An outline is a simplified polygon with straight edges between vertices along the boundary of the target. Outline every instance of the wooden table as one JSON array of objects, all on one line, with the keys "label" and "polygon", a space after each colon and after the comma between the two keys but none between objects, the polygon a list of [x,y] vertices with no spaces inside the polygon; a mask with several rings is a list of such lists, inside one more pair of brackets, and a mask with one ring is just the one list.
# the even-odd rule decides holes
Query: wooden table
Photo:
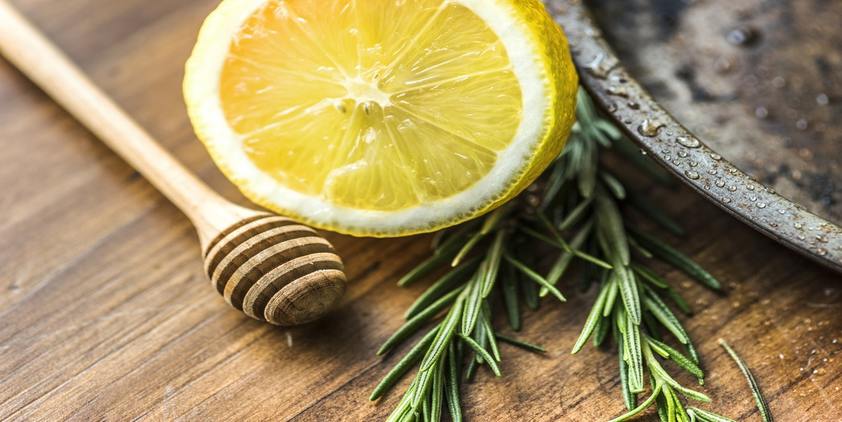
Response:
[{"label": "wooden table", "polygon": [[[392,393],[380,404],[368,402],[367,395],[396,358],[382,362],[372,352],[401,322],[400,314],[422,286],[403,291],[393,281],[427,254],[428,237],[379,240],[329,236],[345,259],[351,284],[343,308],[331,317],[308,327],[281,329],[255,322],[226,306],[204,279],[196,237],[186,219],[132,170],[4,61],[0,61],[0,178],[0,240],[0,420],[174,420],[294,419],[299,420],[382,420],[399,397]],[[779,421],[833,421],[842,417],[842,277],[818,267],[747,228],[687,190],[652,193],[695,235],[673,241],[722,279],[728,291],[723,297],[692,286],[692,306],[699,312],[687,322],[710,374],[704,390],[714,398],[712,407],[738,419],[757,420],[757,413],[741,375],[715,342],[719,336],[728,339],[754,369]],[[98,83],[193,170],[227,196],[244,201],[216,170],[193,135],[180,98],[181,70],[202,20],[215,4],[213,0],[177,1],[154,0],[15,0],[16,4]],[[563,305],[545,303],[539,312],[528,314],[523,337],[542,343],[551,351],[543,357],[505,347],[502,380],[482,372],[467,393],[465,407],[472,420],[604,420],[621,412],[615,355],[588,348],[576,357],[568,354],[594,292],[578,292],[573,281],[562,286],[571,301]],[[690,283],[682,274],[668,270],[667,278],[681,286]]]}]

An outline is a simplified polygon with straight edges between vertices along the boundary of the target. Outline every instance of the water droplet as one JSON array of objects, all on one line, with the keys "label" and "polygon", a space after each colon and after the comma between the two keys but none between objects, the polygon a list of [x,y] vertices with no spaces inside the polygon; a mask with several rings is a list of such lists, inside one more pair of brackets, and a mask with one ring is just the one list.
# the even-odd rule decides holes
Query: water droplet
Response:
[{"label": "water droplet", "polygon": [[799,229],[797,230],[802,230],[803,228],[803,224],[801,222],[797,222],[795,223],[794,224],[794,228]]},{"label": "water droplet", "polygon": [[767,118],[769,114],[768,109],[762,106],[758,106],[760,107],[755,108],[754,115],[759,119],[763,119]]},{"label": "water droplet", "polygon": [[821,256],[826,256],[828,253],[827,249],[823,248],[819,248],[817,251],[817,253]]},{"label": "water droplet", "polygon": [[680,151],[677,153],[679,157],[684,158],[686,158],[688,155],[689,154],[685,151]]},{"label": "water droplet", "polygon": [[687,170],[689,171],[685,171],[685,175],[692,180],[698,180],[700,177],[699,173],[695,171],[691,170]]},{"label": "water droplet", "polygon": [[663,124],[654,121],[650,119],[645,119],[637,129],[640,134],[647,137],[653,137],[657,136],[659,131],[663,126]]},{"label": "water droplet", "polygon": [[608,94],[625,98],[629,97],[628,96],[628,92],[625,87],[617,85],[611,85],[606,90]]},{"label": "water droplet", "polygon": [[773,78],[771,82],[772,86],[777,89],[785,88],[786,84],[786,79],[780,76],[776,76],[778,77]]},{"label": "water droplet", "polygon": [[809,122],[804,118],[800,118],[800,119],[796,121],[796,127],[797,129],[802,131],[806,130],[809,126]]},{"label": "water droplet", "polygon": [[720,188],[724,187],[725,185],[725,181],[721,179],[717,179],[715,183],[716,186]]},{"label": "water droplet", "polygon": [[741,26],[730,31],[726,36],[726,40],[733,45],[744,47],[749,47],[759,39],[760,34],[756,29],[746,26]]},{"label": "water droplet", "polygon": [[611,71],[615,67],[617,63],[610,63],[606,56],[604,54],[600,53],[591,63],[586,66],[587,70],[595,77],[602,79],[606,79]]},{"label": "water droplet", "polygon": [[680,136],[676,138],[676,142],[685,147],[690,148],[696,148],[700,147],[701,144],[699,140],[695,138],[682,136]]},{"label": "water droplet", "polygon": [[763,202],[759,202],[755,205],[759,208],[763,209],[767,207],[767,204]]},{"label": "water droplet", "polygon": [[695,161],[690,161],[689,163],[690,167],[697,167],[699,163]]},{"label": "water droplet", "polygon": [[722,158],[722,156],[716,153],[710,153],[711,160],[712,159],[716,161],[720,161]]},{"label": "water droplet", "polygon": [[628,101],[627,106],[628,104],[628,107],[634,110],[638,110],[640,107],[640,106],[637,102],[633,101]]},{"label": "water droplet", "polygon": [[726,204],[728,204],[732,202],[731,198],[725,197],[723,199],[722,197],[722,202]]},{"label": "water droplet", "polygon": [[816,101],[818,105],[823,106],[828,105],[829,103],[829,98],[826,94],[822,93],[816,97]]},{"label": "water droplet", "polygon": [[727,190],[731,192],[735,192],[737,191],[737,187],[734,185],[728,186]]}]

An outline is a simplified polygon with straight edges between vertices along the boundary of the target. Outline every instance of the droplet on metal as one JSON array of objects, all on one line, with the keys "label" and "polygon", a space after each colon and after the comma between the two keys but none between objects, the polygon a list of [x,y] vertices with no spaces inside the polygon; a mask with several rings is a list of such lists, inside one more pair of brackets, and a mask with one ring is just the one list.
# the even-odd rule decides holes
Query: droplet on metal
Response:
[{"label": "droplet on metal", "polygon": [[649,137],[653,137],[657,136],[659,131],[663,126],[663,124],[654,121],[650,119],[645,119],[638,128],[638,132],[643,136]]},{"label": "droplet on metal", "polygon": [[688,148],[697,148],[701,146],[701,144],[699,140],[695,138],[683,136],[676,137],[676,142],[681,145]]},{"label": "droplet on metal", "polygon": [[699,173],[695,171],[691,170],[687,170],[686,172],[685,170],[685,175],[692,180],[698,180],[700,177]]}]

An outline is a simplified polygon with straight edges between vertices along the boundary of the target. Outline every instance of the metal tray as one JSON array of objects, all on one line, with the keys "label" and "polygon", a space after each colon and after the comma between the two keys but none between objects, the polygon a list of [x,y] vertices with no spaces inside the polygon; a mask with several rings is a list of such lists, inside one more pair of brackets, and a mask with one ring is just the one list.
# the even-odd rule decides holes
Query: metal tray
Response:
[{"label": "metal tray", "polygon": [[744,222],[777,241],[837,271],[842,272],[842,140],[842,17],[842,2],[815,0],[794,1],[784,0],[594,0],[584,4],[579,0],[546,0],[547,7],[569,37],[582,83],[607,114],[648,154],[692,188]]}]

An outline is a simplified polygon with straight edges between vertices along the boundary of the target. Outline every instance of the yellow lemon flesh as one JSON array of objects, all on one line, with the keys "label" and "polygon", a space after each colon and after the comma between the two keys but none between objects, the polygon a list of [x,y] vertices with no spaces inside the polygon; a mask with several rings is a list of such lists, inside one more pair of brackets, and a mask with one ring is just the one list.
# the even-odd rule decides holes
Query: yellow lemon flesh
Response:
[{"label": "yellow lemon flesh", "polygon": [[225,0],[205,22],[185,74],[185,97],[192,123],[217,165],[254,202],[322,228],[357,235],[391,236],[430,231],[473,218],[513,197],[535,179],[560,151],[573,123],[577,78],[562,34],[537,0]]}]

